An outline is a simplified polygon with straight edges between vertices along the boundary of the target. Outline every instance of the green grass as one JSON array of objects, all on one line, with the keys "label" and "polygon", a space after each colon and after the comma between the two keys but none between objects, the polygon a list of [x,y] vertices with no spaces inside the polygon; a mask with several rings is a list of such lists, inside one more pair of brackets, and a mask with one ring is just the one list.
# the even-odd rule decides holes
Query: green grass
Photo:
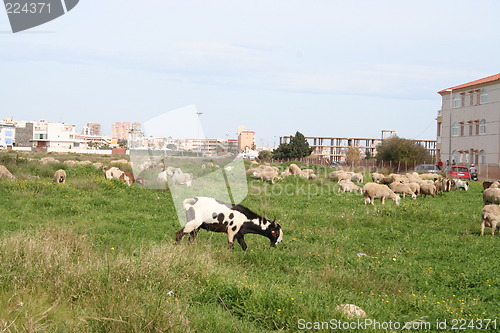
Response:
[{"label": "green grass", "polygon": [[[494,255],[500,237],[479,236],[482,203],[481,184],[473,183],[469,191],[456,191],[432,198],[402,199],[400,207],[389,201],[384,205],[364,206],[362,195],[355,193],[338,194],[335,184],[323,179],[311,181],[296,177],[290,177],[273,185],[254,180],[249,180],[249,195],[243,203],[256,212],[277,218],[284,230],[284,242],[275,248],[269,248],[267,239],[257,235],[247,235],[248,251],[243,252],[237,244],[234,251],[226,250],[226,235],[201,231],[195,244],[173,245],[174,235],[180,228],[169,192],[149,190],[104,179],[99,170],[91,166],[67,167],[68,179],[67,184],[53,184],[51,172],[57,165],[49,165],[39,178],[10,181],[0,179],[0,331],[25,332],[258,332],[278,330],[297,331],[298,320],[325,322],[335,318],[347,320],[333,310],[339,304],[352,302],[366,311],[368,317],[380,321],[405,322],[420,319],[434,323],[438,320],[489,318],[497,319],[499,306],[500,264]],[[16,175],[43,168],[34,162],[18,164],[12,162],[9,169]]]}]

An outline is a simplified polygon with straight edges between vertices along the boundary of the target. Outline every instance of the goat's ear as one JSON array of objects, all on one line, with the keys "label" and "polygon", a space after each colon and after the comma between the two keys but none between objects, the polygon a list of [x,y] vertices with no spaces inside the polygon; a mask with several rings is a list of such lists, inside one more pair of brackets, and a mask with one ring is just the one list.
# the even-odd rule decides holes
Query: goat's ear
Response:
[{"label": "goat's ear", "polygon": [[265,212],[263,215],[264,220],[268,220],[267,214]]}]

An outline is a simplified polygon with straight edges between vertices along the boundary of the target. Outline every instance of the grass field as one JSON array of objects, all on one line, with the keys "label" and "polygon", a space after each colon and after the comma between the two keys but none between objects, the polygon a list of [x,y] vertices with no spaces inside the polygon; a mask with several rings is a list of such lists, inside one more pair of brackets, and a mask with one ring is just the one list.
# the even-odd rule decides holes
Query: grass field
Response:
[{"label": "grass field", "polygon": [[[14,181],[0,180],[0,332],[229,332],[298,331],[301,323],[328,322],[332,319],[350,320],[333,311],[337,305],[345,303],[355,304],[365,310],[368,318],[383,322],[406,322],[420,320],[433,324],[429,331],[438,331],[435,322],[447,320],[447,331],[451,331],[452,320],[463,319],[479,328],[480,319],[500,320],[499,263],[494,256],[500,237],[480,236],[481,183],[474,183],[468,191],[454,191],[435,198],[402,199],[399,207],[389,200],[385,205],[366,206],[360,193],[337,194],[336,184],[324,179],[313,181],[291,177],[273,185],[249,179],[249,194],[243,204],[258,213],[276,216],[284,231],[284,242],[275,248],[268,248],[268,239],[257,235],[247,235],[248,251],[243,252],[237,243],[234,251],[226,249],[227,235],[201,231],[195,243],[173,245],[174,235],[180,228],[169,192],[150,190],[104,179],[100,170],[90,165],[70,168],[60,164],[41,165],[4,153],[0,159],[19,179]],[[64,184],[51,183],[53,172],[61,167],[66,169],[69,180]],[[367,326],[358,332],[382,331]]]}]

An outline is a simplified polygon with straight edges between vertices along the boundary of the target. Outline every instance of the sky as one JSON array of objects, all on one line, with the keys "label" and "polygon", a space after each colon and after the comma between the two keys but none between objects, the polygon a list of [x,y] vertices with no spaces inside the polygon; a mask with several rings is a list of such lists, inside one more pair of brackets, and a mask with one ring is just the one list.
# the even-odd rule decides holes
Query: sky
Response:
[{"label": "sky", "polygon": [[[491,75],[500,73],[500,25],[498,19],[500,1],[493,0],[462,1],[458,0],[424,1],[381,0],[377,1],[293,0],[242,0],[181,1],[159,0],[136,1],[124,0],[82,0],[72,11],[48,23],[13,35],[5,11],[0,11],[0,118],[12,117],[16,120],[34,120],[61,121],[77,125],[78,132],[89,121],[101,122],[104,134],[111,134],[111,124],[118,121],[147,122],[172,110],[194,105],[201,121],[204,135],[211,138],[236,138],[237,127],[243,125],[256,132],[256,145],[273,146],[279,142],[279,137],[299,131],[307,136],[358,137],[381,137],[381,130],[396,130],[400,137],[412,139],[436,139],[436,112],[441,108],[440,90]],[[179,124],[186,127],[198,125]]]}]

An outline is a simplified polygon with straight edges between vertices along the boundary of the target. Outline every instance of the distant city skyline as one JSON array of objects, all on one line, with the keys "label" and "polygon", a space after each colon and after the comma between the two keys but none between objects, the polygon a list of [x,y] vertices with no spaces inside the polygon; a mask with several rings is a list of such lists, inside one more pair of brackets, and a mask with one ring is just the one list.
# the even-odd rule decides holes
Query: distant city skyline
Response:
[{"label": "distant city skyline", "polygon": [[481,0],[480,10],[473,10],[470,3],[449,0],[410,2],[392,0],[347,2],[343,1],[319,1],[312,3],[299,0],[251,1],[216,0],[209,2],[154,2],[154,9],[137,13],[137,3],[129,0],[111,0],[103,2],[83,2],[67,15],[31,30],[12,34],[7,16],[0,15],[0,93],[1,115],[26,120],[50,119],[74,124],[80,128],[90,121],[100,122],[106,134],[115,121],[146,122],[166,112],[196,104],[206,137],[236,137],[236,128],[243,124],[256,133],[256,144],[272,146],[278,136],[293,135],[297,130],[307,136],[379,137],[382,130],[396,130],[401,137],[412,139],[436,139],[436,116],[441,102],[438,91],[500,72],[500,53],[498,19],[500,1]]}]

